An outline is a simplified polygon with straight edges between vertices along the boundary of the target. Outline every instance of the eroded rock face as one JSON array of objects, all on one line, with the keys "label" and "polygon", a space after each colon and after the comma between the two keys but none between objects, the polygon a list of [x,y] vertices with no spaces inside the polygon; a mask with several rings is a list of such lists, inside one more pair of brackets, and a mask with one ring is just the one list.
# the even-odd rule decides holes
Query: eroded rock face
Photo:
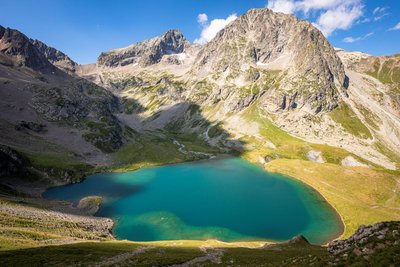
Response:
[{"label": "eroded rock face", "polygon": [[[39,41],[30,39],[18,31],[0,26],[0,63],[6,71],[0,72],[0,77],[11,79],[15,82],[15,90],[10,90],[6,85],[0,89],[12,99],[18,99],[19,95],[29,92],[29,98],[25,99],[24,105],[32,108],[40,118],[36,121],[43,121],[53,122],[78,129],[81,135],[87,142],[92,144],[104,152],[111,152],[123,145],[126,140],[123,134],[123,130],[115,114],[120,112],[120,103],[117,97],[105,89],[95,84],[71,74],[75,71],[76,63],[63,53]],[[20,121],[14,124],[16,131],[28,131],[40,133],[46,130],[43,124],[30,121]],[[23,108],[18,111],[23,112]]]},{"label": "eroded rock face", "polygon": [[105,152],[110,152],[122,146],[125,141],[120,124],[114,113],[119,112],[120,105],[118,98],[111,93],[100,87],[83,79],[57,87],[45,87],[37,86],[32,89],[36,95],[32,99],[32,106],[45,120],[54,122],[65,123],[82,130],[82,134],[85,140],[99,148]]},{"label": "eroded rock face", "polygon": [[76,62],[75,62],[65,54],[62,52],[52,47],[50,47],[38,40],[34,40],[30,39],[31,43],[43,54],[45,55],[45,56],[52,64],[61,69],[68,72],[75,72],[77,64]]},{"label": "eroded rock face", "polygon": [[16,30],[0,26],[0,53],[3,55],[0,55],[0,64],[11,66],[15,66],[20,67],[25,66],[40,72],[47,72],[54,71],[55,67],[51,64],[35,45],[31,43],[30,39],[20,32]]},{"label": "eroded rock face", "polygon": [[142,66],[148,66],[160,62],[163,56],[167,55],[183,53],[190,44],[179,30],[171,30],[160,36],[130,46],[125,48],[117,49],[102,53],[99,57],[97,63],[100,66],[106,66],[111,67],[124,66],[130,64],[138,64]]},{"label": "eroded rock face", "polygon": [[345,74],[343,65],[330,44],[320,31],[308,22],[300,20],[293,16],[275,12],[265,9],[254,9],[241,16],[220,31],[214,39],[204,46],[196,58],[192,71],[200,76],[209,76],[217,74],[221,77],[238,77],[234,80],[244,83],[253,82],[266,76],[269,71],[277,74],[275,78],[276,82],[263,89],[271,92],[263,99],[263,104],[271,111],[294,109],[304,107],[314,112],[329,111],[336,107],[345,83]]}]

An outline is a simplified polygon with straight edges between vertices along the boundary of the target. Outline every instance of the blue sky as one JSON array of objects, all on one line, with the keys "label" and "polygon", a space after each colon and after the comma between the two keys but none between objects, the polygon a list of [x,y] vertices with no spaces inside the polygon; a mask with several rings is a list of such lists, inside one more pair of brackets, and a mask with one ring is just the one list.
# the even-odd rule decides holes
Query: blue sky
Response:
[{"label": "blue sky", "polygon": [[[205,43],[214,35],[216,31],[229,21],[244,13],[249,9],[269,6],[276,10],[295,14],[316,24],[325,34],[335,47],[366,52],[375,55],[385,55],[400,53],[400,6],[400,1],[395,0],[246,0],[161,0],[125,1],[121,0],[105,1],[84,0],[80,1],[66,0],[26,0],[12,1],[0,0],[0,25],[20,30],[29,37],[37,39],[64,52],[80,64],[93,63],[101,52],[116,48],[123,47],[136,42],[159,35],[169,29],[176,28],[180,29],[189,40]],[[394,29],[397,24],[399,29]]]}]

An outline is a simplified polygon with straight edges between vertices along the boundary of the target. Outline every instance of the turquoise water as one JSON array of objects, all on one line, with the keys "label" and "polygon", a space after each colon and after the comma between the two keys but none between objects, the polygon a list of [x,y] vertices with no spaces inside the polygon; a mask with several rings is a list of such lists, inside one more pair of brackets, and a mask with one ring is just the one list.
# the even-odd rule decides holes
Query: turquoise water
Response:
[{"label": "turquoise water", "polygon": [[321,244],[339,235],[342,229],[341,223],[333,209],[313,190],[307,186],[289,178],[278,174],[267,173],[261,168],[238,158],[230,158],[142,169],[137,171],[124,173],[103,173],[90,176],[81,183],[52,188],[44,193],[44,197],[51,199],[69,200],[75,203],[85,196],[96,195],[105,197],[97,216],[112,217],[116,222],[114,233],[118,238],[139,241],[190,239],[208,239],[212,238],[227,241],[262,240],[287,240],[301,233],[312,243]]}]

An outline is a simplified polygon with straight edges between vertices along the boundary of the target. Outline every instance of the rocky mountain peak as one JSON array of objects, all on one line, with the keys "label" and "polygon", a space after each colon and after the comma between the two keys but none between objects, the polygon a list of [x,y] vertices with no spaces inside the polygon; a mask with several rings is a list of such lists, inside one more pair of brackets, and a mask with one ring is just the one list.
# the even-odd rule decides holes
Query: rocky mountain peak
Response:
[{"label": "rocky mountain peak", "polygon": [[212,77],[220,82],[229,82],[241,86],[265,79],[273,74],[276,78],[273,88],[263,88],[274,90],[264,101],[265,106],[271,111],[303,107],[313,112],[326,111],[332,110],[337,104],[340,98],[340,92],[345,84],[345,72],[341,61],[323,34],[310,23],[299,19],[294,16],[281,13],[276,13],[266,8],[253,9],[242,15],[219,32],[214,39],[207,43],[199,53],[192,68],[192,72],[201,77]]},{"label": "rocky mountain peak", "polygon": [[117,49],[102,53],[99,57],[97,63],[100,66],[114,67],[132,64],[138,64],[145,67],[160,62],[163,56],[167,55],[183,53],[190,44],[179,30],[174,29],[168,31],[161,36],[157,37],[134,44],[125,48]]},{"label": "rocky mountain peak", "polygon": [[15,66],[20,67],[25,66],[37,71],[43,72],[54,71],[55,68],[46,58],[39,50],[36,46],[32,44],[29,38],[20,32],[16,30],[0,26],[0,64],[11,66]]}]

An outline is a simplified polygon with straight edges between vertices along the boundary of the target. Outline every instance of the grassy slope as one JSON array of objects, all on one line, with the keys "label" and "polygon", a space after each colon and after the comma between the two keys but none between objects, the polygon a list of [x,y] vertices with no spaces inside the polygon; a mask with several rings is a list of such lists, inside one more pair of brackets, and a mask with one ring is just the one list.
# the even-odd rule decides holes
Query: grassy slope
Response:
[{"label": "grassy slope", "polygon": [[77,220],[73,220],[66,216],[56,215],[48,212],[44,209],[37,207],[37,205],[29,204],[22,200],[18,202],[11,201],[0,197],[0,206],[8,208],[0,211],[0,250],[18,249],[53,244],[58,244],[68,242],[90,240],[105,240],[109,239],[106,235],[84,227]]},{"label": "grassy slope", "polygon": [[357,116],[351,109],[349,106],[344,103],[341,104],[341,105],[330,113],[331,118],[336,122],[342,125],[342,126],[346,131],[355,136],[366,139],[371,138],[372,138],[372,136],[369,130],[360,120]]},{"label": "grassy slope", "polygon": [[[355,168],[344,167],[340,165],[341,160],[350,155],[362,162],[366,161],[342,149],[325,145],[311,144],[291,136],[274,125],[266,118],[260,118],[258,107],[251,107],[244,115],[246,119],[258,122],[260,134],[276,145],[275,149],[263,145],[262,140],[248,139],[252,144],[257,144],[255,149],[245,153],[243,157],[253,162],[258,162],[258,158],[268,155],[278,155],[281,159],[273,160],[265,166],[267,170],[288,175],[309,185],[321,193],[343,218],[345,225],[345,231],[342,237],[349,237],[360,224],[369,224],[386,220],[400,220],[400,214],[398,210],[400,206],[400,172],[389,172],[381,169]],[[312,149],[322,151],[322,157],[328,162],[323,164],[311,162],[306,159],[306,153]]]},{"label": "grassy slope", "polygon": [[139,139],[126,145],[114,154],[118,165],[122,167],[117,170],[124,171],[134,170],[139,168],[157,165],[170,164],[184,161],[185,157],[184,154],[180,153],[177,146],[172,143],[172,141],[152,135],[142,135]]},{"label": "grassy slope", "polygon": [[[148,250],[144,253],[138,254],[118,262],[118,266],[163,266],[175,264],[180,264],[192,259],[206,255],[197,247],[181,245],[175,246],[153,246],[153,244],[144,244],[129,242],[100,242],[96,243],[84,243],[19,250],[0,252],[0,257],[6,266],[28,266],[51,265],[55,266],[88,265],[105,262],[112,260],[115,256],[140,249],[145,245],[150,245],[154,247]],[[306,266],[311,262],[318,262],[327,256],[326,249],[317,246],[303,245],[282,245],[264,249],[236,248],[222,248],[224,254],[221,259],[221,263],[217,266],[252,266],[282,266],[289,263],[292,265]],[[201,266],[216,266],[210,261],[205,261]]]},{"label": "grassy slope", "polygon": [[178,140],[180,143],[185,145],[185,149],[191,151],[211,153],[218,153],[218,150],[211,147],[195,135],[193,134],[176,134],[166,133],[160,134],[149,132],[141,135],[138,139],[126,145],[114,154],[117,164],[115,170],[120,171],[130,171],[145,167],[170,164],[200,159],[193,155],[187,155],[179,151],[179,147],[173,143],[173,139]]}]

